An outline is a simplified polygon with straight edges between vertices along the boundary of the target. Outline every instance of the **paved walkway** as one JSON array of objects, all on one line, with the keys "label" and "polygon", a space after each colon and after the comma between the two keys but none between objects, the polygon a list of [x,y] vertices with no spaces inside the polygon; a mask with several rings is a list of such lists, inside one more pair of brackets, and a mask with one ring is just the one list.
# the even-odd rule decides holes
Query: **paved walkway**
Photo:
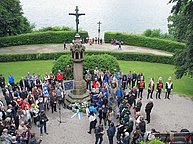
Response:
[{"label": "paved walkway", "polygon": [[[59,52],[63,52],[63,44],[41,44],[37,45],[28,45],[14,46],[10,47],[0,48],[0,54],[13,54],[30,53],[40,53]],[[101,45],[95,44],[91,45],[85,44],[86,48],[86,50],[98,50],[122,52],[130,52],[145,53],[159,55],[168,56],[172,56],[173,54],[168,52],[152,49],[148,48],[132,46],[124,45],[122,46],[122,50],[118,50],[118,46],[113,45],[109,44],[105,44]],[[67,44],[67,50],[69,51],[70,44]]]},{"label": "paved walkway", "polygon": [[[186,128],[193,132],[193,120],[192,122],[193,116],[192,114],[193,110],[193,103],[191,99],[189,98],[181,97],[175,94],[173,94],[170,100],[166,99],[163,99],[164,96],[162,93],[162,99],[158,100],[154,99],[154,105],[151,116],[151,123],[147,124],[147,128],[148,132],[151,128],[154,128],[159,131],[161,132],[172,131],[179,131],[183,128]],[[49,112],[47,112],[47,114],[49,118],[48,127],[48,131],[49,135],[43,135],[43,144],[94,144],[95,140],[95,136],[93,132],[93,130],[91,135],[87,133],[87,132],[89,128],[89,122],[85,115],[82,120],[80,120],[76,117],[72,119],[70,118],[73,114],[73,112],[69,110],[61,108],[63,109],[61,110],[62,116],[62,121],[66,122],[59,125],[59,114],[58,112],[53,114]],[[145,91],[142,108],[142,115],[145,117],[144,109],[147,102],[146,97],[147,92]],[[103,135],[104,140],[103,144],[108,144],[107,132],[106,134],[106,131],[104,137]],[[37,136],[39,136],[39,130],[37,127],[33,127],[33,131],[37,133]],[[114,138],[114,143],[116,143],[116,138]],[[115,119],[115,124],[118,124],[117,123]]]}]

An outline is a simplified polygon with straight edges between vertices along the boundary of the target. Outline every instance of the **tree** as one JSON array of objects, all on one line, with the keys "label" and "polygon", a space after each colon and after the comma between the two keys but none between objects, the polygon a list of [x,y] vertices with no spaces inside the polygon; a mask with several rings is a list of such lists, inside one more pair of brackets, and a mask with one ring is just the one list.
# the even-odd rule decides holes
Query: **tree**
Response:
[{"label": "tree", "polygon": [[29,22],[26,17],[23,16],[22,8],[19,0],[0,0],[0,36],[7,36],[20,34],[24,33],[31,32],[31,31],[33,27]]},{"label": "tree", "polygon": [[[178,20],[177,18],[176,21],[177,22],[182,24],[180,24],[172,23],[174,24],[174,28],[179,30],[178,33],[180,35],[184,35],[183,39],[184,38],[187,44],[187,49],[186,49],[179,51],[174,55],[176,68],[176,77],[179,78],[183,77],[186,74],[192,76],[193,76],[193,1],[191,0],[170,0],[169,3],[175,3],[175,4],[172,9],[172,11],[171,11],[173,15],[179,16]],[[179,21],[183,19],[182,15],[186,19],[183,21]]]}]

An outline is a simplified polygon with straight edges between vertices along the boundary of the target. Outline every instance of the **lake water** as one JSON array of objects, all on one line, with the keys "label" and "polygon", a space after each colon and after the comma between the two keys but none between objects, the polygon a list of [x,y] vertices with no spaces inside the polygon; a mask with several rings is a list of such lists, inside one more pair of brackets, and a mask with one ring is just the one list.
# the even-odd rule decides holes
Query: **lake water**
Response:
[{"label": "lake water", "polygon": [[147,29],[160,29],[164,32],[167,32],[167,18],[170,14],[170,11],[172,6],[171,4],[167,4],[169,0],[20,0],[23,8],[24,14],[29,20],[31,23],[35,23],[36,28],[51,26],[66,26],[75,28],[75,17],[67,15],[70,13],[74,13],[75,7],[79,5],[79,12],[87,14],[84,16],[80,16],[80,22],[79,27],[89,32],[89,36],[93,37],[97,36],[98,28],[97,22],[102,21],[101,28],[101,33],[103,34],[108,31],[122,32],[133,33],[141,33]]}]

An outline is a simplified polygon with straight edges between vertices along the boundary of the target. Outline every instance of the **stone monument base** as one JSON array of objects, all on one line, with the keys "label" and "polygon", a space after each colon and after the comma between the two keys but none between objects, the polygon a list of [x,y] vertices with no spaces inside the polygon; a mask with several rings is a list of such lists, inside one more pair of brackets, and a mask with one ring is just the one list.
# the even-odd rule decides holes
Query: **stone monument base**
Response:
[{"label": "stone monument base", "polygon": [[74,90],[72,92],[73,94],[79,96],[77,95],[82,95],[86,93],[86,83],[83,79],[82,81],[74,81]]},{"label": "stone monument base", "polygon": [[65,104],[70,105],[68,104],[77,103],[75,102],[81,103],[85,101],[89,100],[89,92],[86,91],[85,93],[80,95],[81,94],[78,95],[74,94],[72,90],[71,92],[68,92],[65,98]]}]

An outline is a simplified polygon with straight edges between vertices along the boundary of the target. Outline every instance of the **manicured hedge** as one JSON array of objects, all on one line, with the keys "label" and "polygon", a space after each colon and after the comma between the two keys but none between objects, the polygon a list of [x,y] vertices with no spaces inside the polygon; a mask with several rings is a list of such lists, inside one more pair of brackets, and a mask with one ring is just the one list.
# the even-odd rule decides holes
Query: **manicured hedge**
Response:
[{"label": "manicured hedge", "polygon": [[105,41],[106,43],[110,43],[112,39],[121,40],[125,43],[123,44],[137,46],[146,47],[154,49],[156,49],[170,52],[174,52],[179,49],[183,49],[187,47],[186,46],[184,43],[175,42],[175,41],[161,39],[157,38],[153,38],[147,37],[140,35],[129,34],[121,33],[110,32],[106,32],[104,36]]},{"label": "manicured hedge", "polygon": [[[162,56],[150,54],[129,53],[127,52],[116,52],[98,51],[86,51],[87,56],[88,55],[92,55],[107,54],[114,56],[117,60],[135,61],[140,61],[151,62],[169,64],[174,64],[173,57],[167,56]],[[4,62],[19,61],[37,60],[48,60],[52,59],[54,60],[58,59],[61,55],[65,55],[71,53],[69,52],[59,52],[57,53],[45,53],[27,54],[12,54],[0,55],[0,62]]]},{"label": "manicured hedge", "polygon": [[[38,44],[56,43],[61,43],[65,42],[67,43],[71,43],[75,35],[75,32],[73,31],[50,31],[46,32],[39,32],[24,34],[19,35],[15,36],[0,37],[0,47],[16,46],[21,45]],[[79,32],[80,35],[84,40],[87,36],[88,38],[88,33],[86,32]]]}]

